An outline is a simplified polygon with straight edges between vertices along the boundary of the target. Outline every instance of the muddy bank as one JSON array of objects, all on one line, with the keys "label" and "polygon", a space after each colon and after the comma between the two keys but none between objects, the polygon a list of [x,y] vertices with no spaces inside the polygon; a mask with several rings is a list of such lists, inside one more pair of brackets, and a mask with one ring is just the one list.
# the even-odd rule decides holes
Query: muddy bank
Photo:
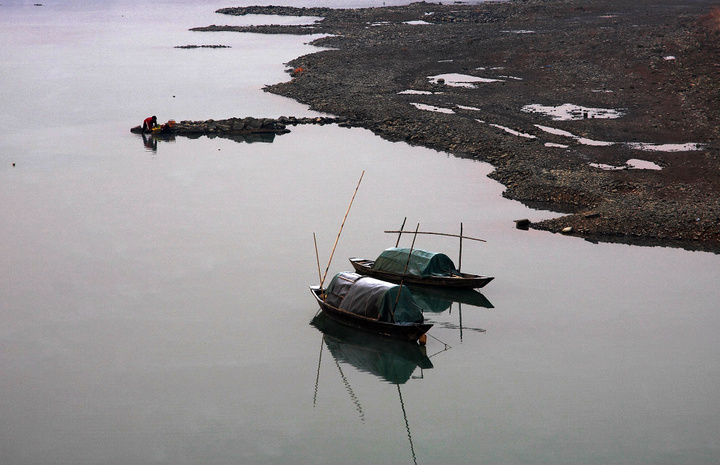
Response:
[{"label": "muddy bank", "polygon": [[[332,34],[313,43],[330,49],[298,58],[289,64],[294,76],[291,81],[266,87],[267,91],[294,98],[315,110],[344,117],[349,125],[367,128],[387,139],[421,145],[489,162],[496,168],[490,176],[507,186],[505,196],[538,208],[568,213],[562,217],[530,225],[535,228],[578,235],[593,240],[642,243],[720,252],[720,114],[720,22],[709,14],[717,2],[707,0],[546,0],[470,5],[417,3],[410,6],[345,10],[264,7],[222,9],[223,14],[281,14],[324,17],[314,25],[235,28],[212,25],[201,29],[273,33]],[[564,116],[556,110],[563,104],[574,104]],[[632,169],[639,164],[653,169]],[[475,214],[484,214],[480,204]]]}]

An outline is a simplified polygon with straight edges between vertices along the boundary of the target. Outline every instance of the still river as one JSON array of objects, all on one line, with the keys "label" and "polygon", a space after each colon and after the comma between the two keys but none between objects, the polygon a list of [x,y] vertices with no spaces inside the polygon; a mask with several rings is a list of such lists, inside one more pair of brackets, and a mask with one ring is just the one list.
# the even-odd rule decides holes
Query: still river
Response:
[{"label": "still river", "polygon": [[[502,186],[487,178],[491,166],[417,147],[384,141],[364,130],[322,126],[297,127],[270,143],[244,143],[208,138],[161,141],[153,151],[128,129],[153,113],[164,120],[317,115],[296,102],[262,92],[261,86],[287,79],[283,63],[312,50],[307,37],[188,32],[195,25],[276,22],[277,18],[225,18],[213,13],[216,8],[241,4],[216,1],[46,1],[38,7],[33,2],[5,0],[0,8],[0,462],[7,465],[46,464],[531,464],[717,463],[720,452],[720,311],[720,256],[672,249],[603,244],[513,227],[515,218],[538,220],[552,215],[501,198]],[[329,271],[349,270],[348,256],[373,257],[396,240],[382,231],[399,227],[404,217],[427,230],[467,233],[488,243],[464,243],[462,269],[497,277],[483,292],[491,306],[457,305],[427,316],[435,323],[426,348],[433,368],[409,370],[400,379],[387,376],[348,344],[327,339],[310,323],[317,310],[307,287],[319,281],[312,236],[315,232],[324,267],[361,171],[366,172]],[[424,235],[415,246],[458,254],[455,240]],[[175,49],[189,44],[228,44],[226,49]]]}]

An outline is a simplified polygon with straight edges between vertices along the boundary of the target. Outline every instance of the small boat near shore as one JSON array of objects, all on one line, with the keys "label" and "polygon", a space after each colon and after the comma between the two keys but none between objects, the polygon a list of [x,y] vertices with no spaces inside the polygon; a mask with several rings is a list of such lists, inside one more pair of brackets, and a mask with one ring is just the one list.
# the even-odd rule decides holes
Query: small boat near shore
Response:
[{"label": "small boat near shore", "polygon": [[425,333],[434,325],[425,323],[422,310],[416,303],[407,287],[351,272],[342,272],[335,275],[327,287],[309,286],[321,310],[334,320],[347,326],[385,336],[423,343]]},{"label": "small boat near shore", "polygon": [[491,276],[477,275],[458,271],[450,258],[445,254],[418,249],[404,248],[388,248],[380,254],[376,260],[357,258],[353,257],[349,259],[356,272],[360,274],[391,282],[427,286],[458,289],[469,289],[482,288],[495,278]]}]

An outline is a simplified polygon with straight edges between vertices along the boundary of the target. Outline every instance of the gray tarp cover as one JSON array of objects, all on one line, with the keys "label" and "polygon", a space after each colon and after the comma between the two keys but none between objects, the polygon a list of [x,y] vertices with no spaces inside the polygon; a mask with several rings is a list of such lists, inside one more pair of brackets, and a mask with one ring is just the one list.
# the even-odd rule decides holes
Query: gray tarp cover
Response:
[{"label": "gray tarp cover", "polygon": [[333,306],[349,312],[386,322],[405,323],[422,323],[424,320],[422,312],[415,302],[410,292],[406,286],[401,286],[350,272],[341,272],[334,277],[327,289],[327,303]]},{"label": "gray tarp cover", "polygon": [[418,249],[412,249],[412,255],[408,265],[408,256],[411,252],[411,248],[389,248],[382,252],[371,268],[403,275],[407,266],[407,275],[422,276],[447,276],[454,273],[459,273],[456,269],[451,259],[445,254]]}]

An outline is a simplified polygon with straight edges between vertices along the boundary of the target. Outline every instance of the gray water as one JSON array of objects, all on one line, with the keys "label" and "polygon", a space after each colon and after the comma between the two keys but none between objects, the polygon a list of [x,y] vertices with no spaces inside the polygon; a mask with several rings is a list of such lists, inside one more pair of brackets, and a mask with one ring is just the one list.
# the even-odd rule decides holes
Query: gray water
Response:
[{"label": "gray water", "polygon": [[[283,63],[313,50],[307,37],[188,32],[188,27],[269,20],[218,17],[213,10],[239,2],[43,2],[4,2],[0,7],[0,462],[4,464],[354,464],[469,463],[636,464],[717,463],[720,452],[719,258],[714,254],[598,243],[541,232],[515,230],[513,220],[553,216],[501,198],[502,186],[487,178],[491,166],[422,148],[384,141],[364,130],[322,126],[297,127],[269,143],[241,143],[220,139],[159,141],[154,152],[128,130],[153,113],[162,121],[246,116],[317,115],[296,102],[260,91],[263,85],[288,79]],[[382,231],[399,227],[404,217],[425,230],[465,233],[488,241],[463,243],[463,270],[497,276],[482,292],[494,308],[453,305],[448,311],[426,314],[434,324],[426,349],[434,368],[419,369],[398,385],[337,354],[310,323],[318,310],[306,286],[319,282],[313,238],[315,232],[323,270],[361,172],[366,171],[330,266],[330,273],[349,269],[348,256],[373,257],[396,239]],[[458,255],[456,240],[422,235],[415,246]],[[182,50],[175,45],[224,44],[233,48]]]}]

